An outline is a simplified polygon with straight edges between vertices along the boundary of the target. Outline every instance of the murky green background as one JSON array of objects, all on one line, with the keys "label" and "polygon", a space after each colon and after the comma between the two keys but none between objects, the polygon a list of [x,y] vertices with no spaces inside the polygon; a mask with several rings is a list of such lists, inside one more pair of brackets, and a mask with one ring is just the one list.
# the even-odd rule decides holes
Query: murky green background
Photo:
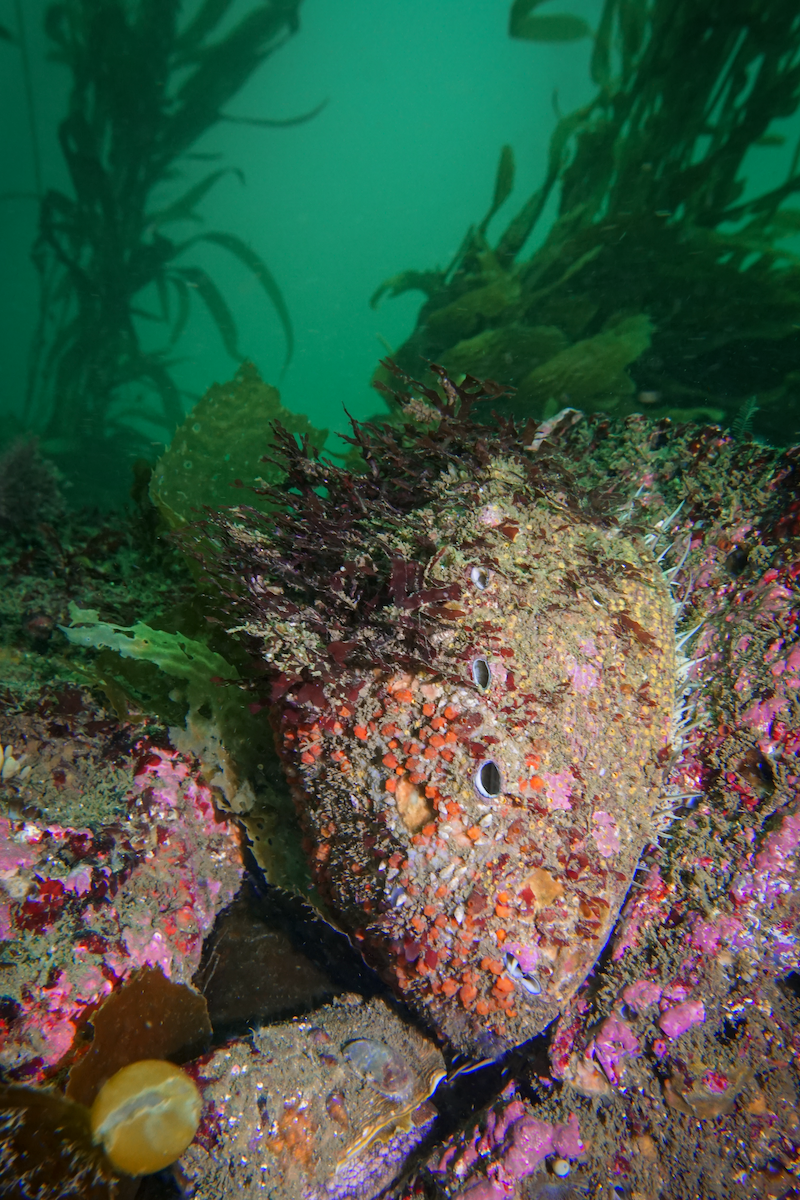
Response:
[{"label": "murky green background", "polygon": [[[218,123],[194,147],[245,174],[224,177],[201,205],[206,228],[234,232],[265,260],[283,292],[297,338],[294,360],[282,375],[285,342],[278,318],[249,272],[215,246],[198,247],[190,260],[208,269],[231,307],[243,353],[255,361],[265,380],[279,386],[285,405],[332,429],[346,429],[344,406],[359,417],[377,408],[368,383],[379,358],[402,344],[412,331],[422,296],[413,291],[371,310],[368,299],[383,280],[408,268],[444,266],[456,252],[468,227],[481,219],[491,200],[500,147],[509,143],[517,160],[513,193],[489,228],[490,243],[542,180],[555,117],[588,102],[596,90],[589,73],[591,40],[543,44],[508,37],[509,3],[494,0],[304,0],[298,32],[266,62],[226,108],[231,115],[280,119],[306,113],[325,100],[323,111],[307,124],[270,129]],[[4,196],[0,205],[0,333],[2,445],[15,433],[24,398],[28,351],[37,313],[37,278],[29,257],[36,230],[35,178],[20,48],[3,41],[0,45],[0,112]],[[48,60],[42,24],[46,0],[23,0],[44,185],[70,190],[55,132],[68,98],[68,73]],[[214,324],[201,305],[196,305],[176,351],[176,375],[186,408],[214,382],[231,378],[237,365],[226,353]],[[786,143],[752,148],[745,159],[746,197],[784,179],[800,125],[795,112],[769,128]],[[596,27],[602,10],[601,0],[577,0],[562,7]],[[186,162],[174,196],[209,169],[209,162]],[[540,243],[553,219],[556,192],[522,257]],[[15,29],[18,4],[2,0],[0,22]],[[222,28],[232,27],[253,1],[234,4]],[[786,415],[792,430],[800,421],[792,411]],[[150,430],[156,456],[160,434]],[[542,11],[561,11],[549,2]]]}]

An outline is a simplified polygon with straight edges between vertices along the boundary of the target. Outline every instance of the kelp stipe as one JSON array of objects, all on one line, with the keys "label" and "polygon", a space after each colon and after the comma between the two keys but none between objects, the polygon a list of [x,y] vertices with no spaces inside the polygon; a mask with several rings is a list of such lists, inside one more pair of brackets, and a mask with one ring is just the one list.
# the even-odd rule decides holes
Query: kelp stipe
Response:
[{"label": "kelp stipe", "polygon": [[[289,362],[293,341],[290,317],[278,285],[260,256],[233,233],[215,230],[176,240],[164,232],[172,224],[201,221],[199,208],[206,195],[231,168],[216,167],[173,199],[162,199],[181,172],[181,163],[201,136],[225,117],[224,106],[273,52],[297,29],[299,0],[275,0],[254,4],[234,27],[222,29],[232,3],[203,2],[191,20],[182,20],[182,1],[71,0],[47,5],[44,24],[55,58],[70,70],[69,111],[59,126],[59,140],[72,184],[72,195],[51,187],[43,195],[33,256],[41,281],[40,313],[32,348],[25,421],[66,473],[80,479],[80,500],[112,500],[128,482],[124,464],[133,452],[149,451],[154,430],[166,440],[184,415],[172,357],[187,323],[193,293],[203,301],[230,356],[242,361],[235,320],[217,284],[202,267],[191,264],[190,251],[201,242],[215,244],[240,261],[258,281],[283,324]],[[157,349],[142,334],[142,322],[166,327],[166,335]],[[91,475],[94,491],[85,491]]]}]

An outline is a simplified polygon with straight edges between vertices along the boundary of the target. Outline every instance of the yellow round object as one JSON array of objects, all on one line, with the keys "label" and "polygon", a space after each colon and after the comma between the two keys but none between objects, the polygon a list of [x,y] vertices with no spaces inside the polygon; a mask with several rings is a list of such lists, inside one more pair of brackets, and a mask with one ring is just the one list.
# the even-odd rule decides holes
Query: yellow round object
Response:
[{"label": "yellow round object", "polygon": [[90,1116],[93,1139],[96,1144],[102,1144],[108,1159],[117,1170],[135,1176],[153,1173],[171,1164],[184,1152],[194,1137],[199,1124],[202,1105],[201,1095],[193,1080],[181,1069],[168,1062],[160,1060],[141,1060],[122,1068],[104,1084],[93,1103]]}]

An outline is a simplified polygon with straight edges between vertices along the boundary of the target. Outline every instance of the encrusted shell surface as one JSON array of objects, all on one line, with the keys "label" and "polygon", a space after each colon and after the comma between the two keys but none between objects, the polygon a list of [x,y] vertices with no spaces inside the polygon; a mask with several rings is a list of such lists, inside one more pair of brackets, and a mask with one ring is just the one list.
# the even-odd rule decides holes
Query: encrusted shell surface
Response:
[{"label": "encrusted shell surface", "polygon": [[500,420],[492,430],[471,420],[473,404],[496,393],[496,386],[467,379],[458,386],[434,365],[435,389],[400,376],[413,392],[395,394],[411,418],[418,394],[430,402],[429,425],[352,426],[365,468],[362,475],[317,458],[279,430],[277,450],[285,465],[286,484],[268,494],[275,511],[261,522],[243,508],[217,520],[224,560],[246,584],[242,625],[272,676],[276,737],[306,836],[306,848],[320,893],[356,944],[422,1017],[465,1053],[490,1053],[534,1035],[559,1013],[588,974],[610,933],[645,843],[653,839],[667,772],[674,757],[671,736],[677,679],[673,597],[643,533],[628,525],[606,491],[587,493],[574,479],[575,461],[547,440],[553,424],[521,430]]},{"label": "encrusted shell surface", "polygon": [[286,705],[278,736],[307,830],[318,883],[355,939],[413,1005],[462,1049],[475,1054],[530,1037],[553,1018],[587,975],[609,933],[652,827],[669,747],[676,672],[673,607],[667,584],[644,540],[570,511],[557,495],[533,494],[516,462],[507,458],[486,472],[470,503],[458,502],[414,515],[438,549],[424,569],[423,587],[459,597],[438,605],[431,670],[354,671],[315,704]]},{"label": "encrusted shell surface", "polygon": [[[446,1073],[441,1055],[433,1044],[402,1022],[380,999],[365,1002],[355,997],[341,999],[305,1018],[256,1030],[247,1041],[234,1042],[215,1053],[201,1069],[199,1081],[204,1093],[204,1117],[200,1135],[181,1160],[189,1195],[199,1200],[235,1195],[245,1198],[268,1194],[278,1200],[371,1200],[394,1180],[411,1152],[429,1130],[436,1111],[426,1102]],[[387,1096],[375,1084],[374,1069],[382,1082],[385,1064],[403,1063],[402,1095]],[[362,1070],[354,1070],[352,1046],[362,1043],[354,1055]]]}]

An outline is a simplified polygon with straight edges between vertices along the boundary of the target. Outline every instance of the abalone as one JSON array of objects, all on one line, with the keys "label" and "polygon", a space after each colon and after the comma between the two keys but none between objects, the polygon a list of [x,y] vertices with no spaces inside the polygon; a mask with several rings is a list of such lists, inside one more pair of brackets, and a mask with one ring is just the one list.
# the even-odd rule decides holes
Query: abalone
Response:
[{"label": "abalone", "polygon": [[445,1075],[443,1058],[434,1044],[402,1021],[383,1000],[346,996],[304,1018],[254,1029],[246,1040],[232,1041],[212,1054],[196,1068],[205,1103],[202,1135],[187,1150],[180,1163],[186,1194],[201,1200],[236,1194],[244,1198],[267,1195],[279,1200],[373,1200],[398,1177],[409,1155],[430,1133],[437,1109],[428,1101]]},{"label": "abalone", "polygon": [[363,473],[335,466],[278,430],[287,484],[269,492],[277,511],[267,519],[242,507],[221,519],[222,557],[246,583],[246,632],[274,674],[276,740],[300,812],[316,883],[338,922],[409,1004],[460,1050],[475,1055],[528,1039],[557,1015],[588,974],[611,931],[661,802],[670,757],[676,673],[674,608],[668,585],[642,531],[628,530],[611,504],[583,494],[546,438],[500,420],[494,429],[471,420],[470,408],[493,391],[469,378],[459,388],[436,367],[437,388],[411,382],[399,399],[414,418],[401,427],[353,425]]}]

